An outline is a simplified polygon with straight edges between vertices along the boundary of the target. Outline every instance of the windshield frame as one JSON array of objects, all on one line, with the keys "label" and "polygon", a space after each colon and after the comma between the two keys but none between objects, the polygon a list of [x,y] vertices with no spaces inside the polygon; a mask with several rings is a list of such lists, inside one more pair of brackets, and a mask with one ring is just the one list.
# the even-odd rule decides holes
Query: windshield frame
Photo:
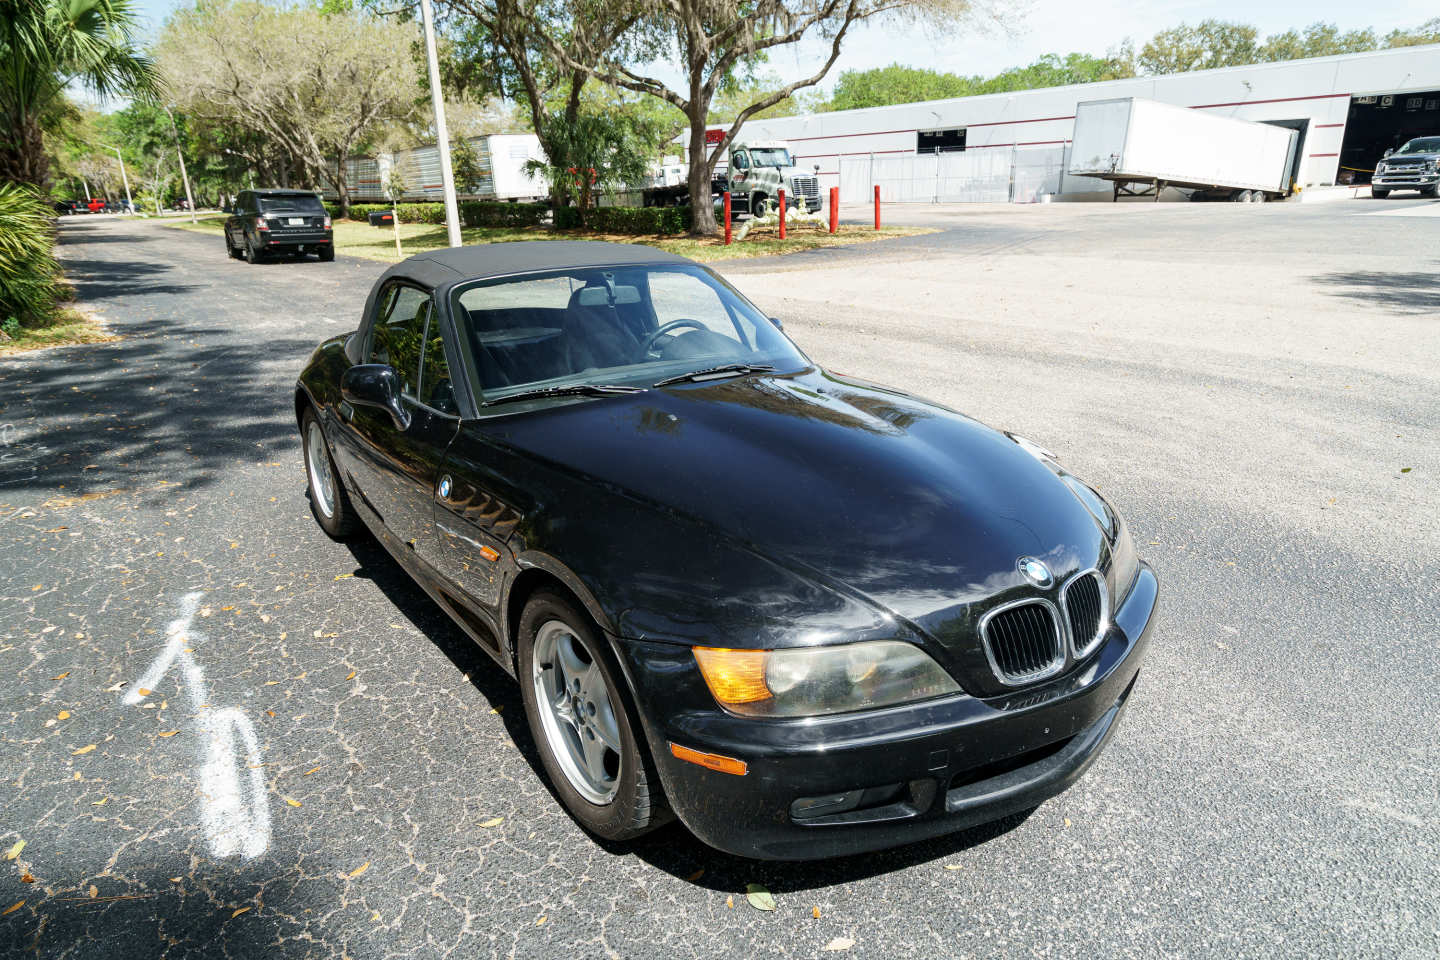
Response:
[{"label": "windshield frame", "polygon": [[[787,147],[749,147],[747,150],[755,167],[794,167],[794,159]],[[783,156],[785,162],[781,163],[760,159],[760,155],[771,157],[777,154]]]},{"label": "windshield frame", "polygon": [[[650,262],[613,264],[601,262],[579,266],[535,270],[456,281],[444,293],[445,308],[451,321],[476,410],[480,417],[502,416],[560,404],[595,399],[587,396],[559,395],[490,406],[488,402],[518,393],[550,387],[590,384],[609,386],[633,386],[648,390],[658,380],[681,373],[703,370],[726,360],[772,365],[774,370],[766,375],[794,375],[813,369],[815,365],[797,344],[762,310],[706,265],[690,262]],[[771,356],[774,351],[753,353],[748,357],[698,357],[670,360],[647,360],[640,363],[568,374],[563,376],[487,389],[480,379],[480,362],[474,351],[468,310],[460,298],[471,291],[510,283],[557,278],[573,279],[577,273],[643,271],[647,274],[645,298],[649,297],[648,276],[655,273],[676,273],[692,276],[714,289],[732,322],[736,322],[735,312],[727,297],[754,314],[749,319],[757,329],[769,328],[792,356]],[[653,305],[646,299],[641,299],[654,317]]]},{"label": "windshield frame", "polygon": [[[1436,153],[1440,153],[1440,136],[1423,136],[1409,139],[1391,156]],[[1413,144],[1426,144],[1426,146],[1413,149],[1408,149]]]}]

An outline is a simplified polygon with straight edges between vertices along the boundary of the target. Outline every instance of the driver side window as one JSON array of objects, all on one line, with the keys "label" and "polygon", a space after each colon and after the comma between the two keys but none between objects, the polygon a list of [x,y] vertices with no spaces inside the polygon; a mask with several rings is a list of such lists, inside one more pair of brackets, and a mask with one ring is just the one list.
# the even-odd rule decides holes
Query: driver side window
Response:
[{"label": "driver side window", "polygon": [[426,324],[429,314],[430,299],[426,293],[414,287],[397,285],[382,295],[382,303],[374,327],[367,363],[386,364],[394,368],[400,380],[403,394],[414,399],[417,395]]}]

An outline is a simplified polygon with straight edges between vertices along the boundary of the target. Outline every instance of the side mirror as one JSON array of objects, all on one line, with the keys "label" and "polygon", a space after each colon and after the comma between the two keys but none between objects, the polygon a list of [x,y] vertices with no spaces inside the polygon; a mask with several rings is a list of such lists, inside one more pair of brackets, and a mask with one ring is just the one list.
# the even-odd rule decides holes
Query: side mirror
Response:
[{"label": "side mirror", "polygon": [[1391,156],[1394,152],[1394,148],[1387,148],[1382,155],[1382,159]]},{"label": "side mirror", "polygon": [[342,376],[341,385],[342,398],[353,405],[377,408],[387,411],[397,429],[402,431],[408,428],[411,418],[401,401],[401,386],[397,373],[392,367],[382,364],[364,364],[350,367]]},{"label": "side mirror", "polygon": [[783,322],[778,318],[773,316],[768,318],[773,325],[778,329],[783,331],[784,327]]}]

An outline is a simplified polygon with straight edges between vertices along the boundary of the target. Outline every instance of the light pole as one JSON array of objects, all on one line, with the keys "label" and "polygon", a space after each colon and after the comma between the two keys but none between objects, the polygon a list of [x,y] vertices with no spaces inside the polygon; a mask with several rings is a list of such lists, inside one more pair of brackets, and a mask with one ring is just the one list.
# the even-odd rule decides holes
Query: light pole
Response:
[{"label": "light pole", "polygon": [[128,177],[126,174],[123,158],[118,147],[102,144],[97,144],[104,148],[116,152],[120,165],[126,195],[127,205],[127,211],[133,212],[133,204],[128,183]]},{"label": "light pole", "polygon": [[168,106],[162,104],[170,123],[175,143],[186,194],[187,204],[192,224],[197,222],[195,210],[195,206],[178,133],[173,114]]},{"label": "light pole", "polygon": [[432,11],[430,0],[420,0],[426,47],[429,77],[435,120],[447,224],[448,239],[450,247],[458,247],[462,245],[457,203],[451,162],[440,75],[438,63]]}]

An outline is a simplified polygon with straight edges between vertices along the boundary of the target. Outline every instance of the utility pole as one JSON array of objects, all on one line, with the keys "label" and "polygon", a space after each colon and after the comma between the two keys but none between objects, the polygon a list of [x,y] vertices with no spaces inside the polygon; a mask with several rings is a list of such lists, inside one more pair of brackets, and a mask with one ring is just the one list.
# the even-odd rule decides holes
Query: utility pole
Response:
[{"label": "utility pole", "polygon": [[425,38],[429,77],[435,120],[447,223],[448,240],[451,247],[460,247],[462,243],[458,210],[450,153],[434,31],[433,16],[430,0],[420,0]]},{"label": "utility pole", "polygon": [[113,150],[116,154],[120,164],[127,202],[127,211],[133,211],[133,206],[124,163],[123,158],[118,147],[102,144],[98,144],[106,149]]}]

